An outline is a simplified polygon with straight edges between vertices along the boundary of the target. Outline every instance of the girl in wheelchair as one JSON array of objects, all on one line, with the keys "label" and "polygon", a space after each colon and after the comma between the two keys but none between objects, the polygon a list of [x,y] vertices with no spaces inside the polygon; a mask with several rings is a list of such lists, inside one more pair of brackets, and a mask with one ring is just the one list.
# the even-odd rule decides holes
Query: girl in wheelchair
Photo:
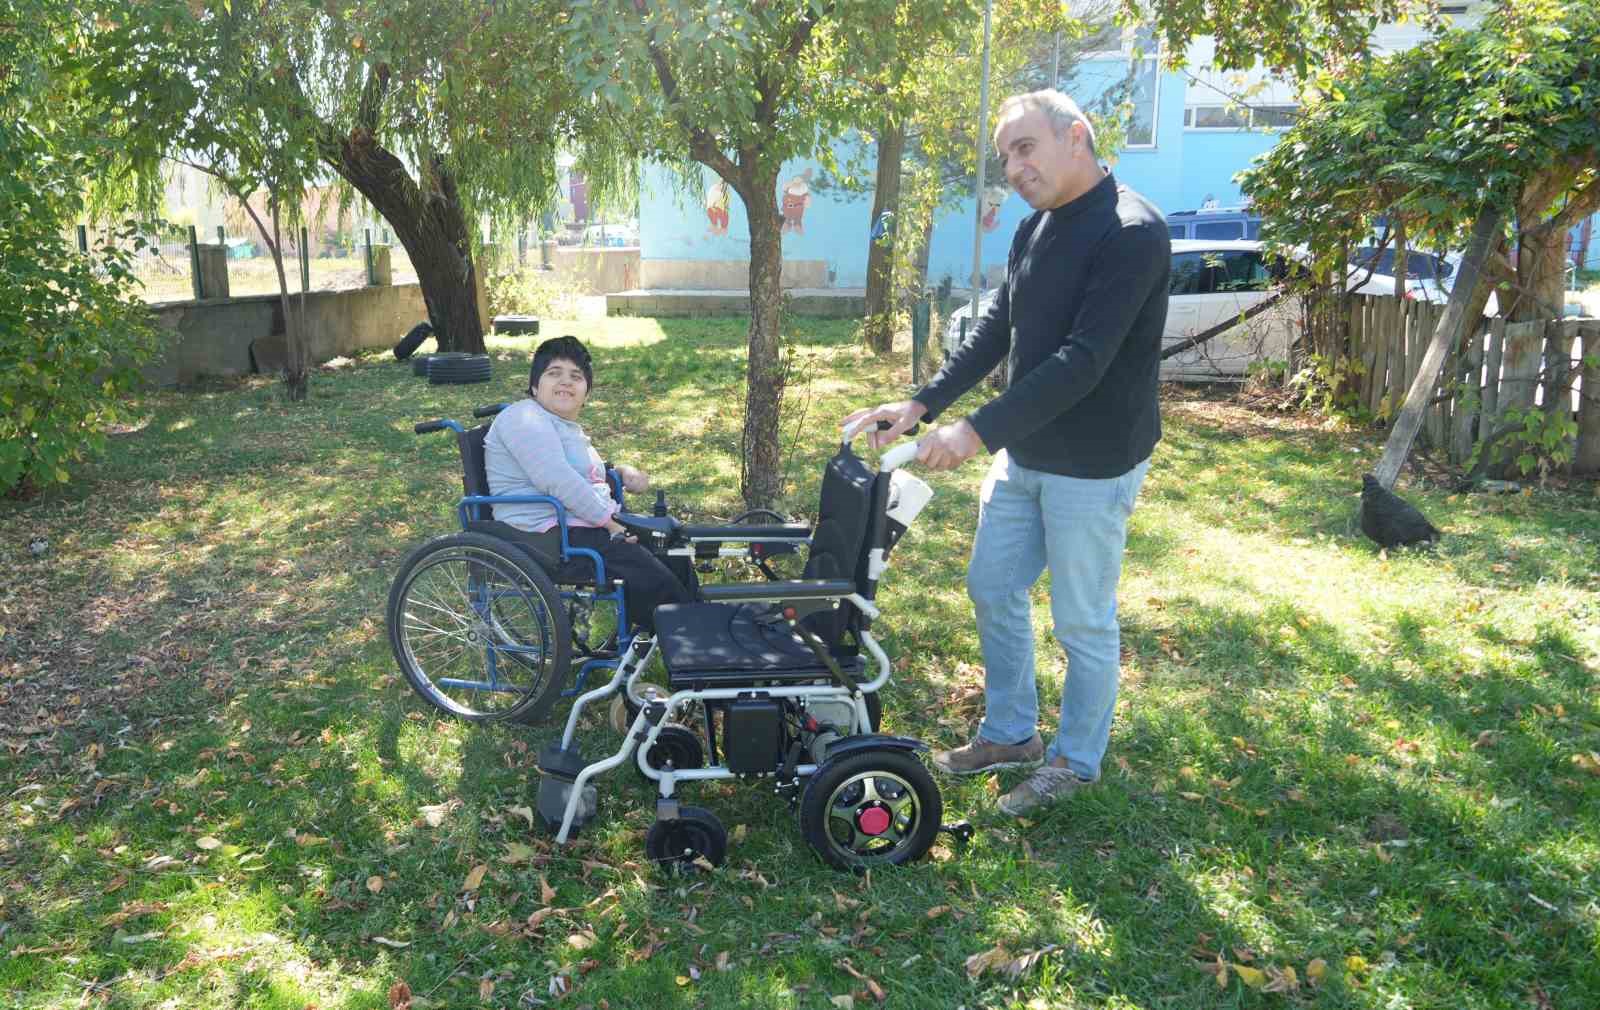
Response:
[{"label": "girl in wheelchair", "polygon": [[[490,491],[494,496],[550,496],[565,507],[568,545],[598,551],[609,579],[623,580],[627,612],[646,632],[654,632],[653,615],[657,606],[693,600],[692,569],[685,564],[677,574],[643,546],[614,518],[623,506],[612,497],[605,465],[578,420],[594,382],[592,355],[576,337],[563,336],[543,341],[535,351],[529,377],[528,397],[497,413],[484,441],[484,460]],[[558,584],[594,578],[594,565],[586,557],[576,557],[561,565],[561,542],[555,506],[544,501],[497,505],[494,518],[507,528],[498,532],[549,561],[549,569]],[[649,477],[637,468],[614,466],[626,492],[640,493],[649,489]]]}]

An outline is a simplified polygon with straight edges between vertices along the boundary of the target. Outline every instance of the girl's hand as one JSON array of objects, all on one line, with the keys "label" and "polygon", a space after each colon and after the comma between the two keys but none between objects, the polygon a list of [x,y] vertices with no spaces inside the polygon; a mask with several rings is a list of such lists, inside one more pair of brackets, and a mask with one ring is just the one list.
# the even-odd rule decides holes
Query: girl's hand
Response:
[{"label": "girl's hand", "polygon": [[650,477],[644,472],[633,467],[619,464],[615,469],[621,479],[624,490],[630,493],[642,493],[650,489]]},{"label": "girl's hand", "polygon": [[627,529],[613,519],[608,521],[603,528],[610,532],[612,540],[621,540],[630,543],[636,543],[636,537],[628,533]]}]

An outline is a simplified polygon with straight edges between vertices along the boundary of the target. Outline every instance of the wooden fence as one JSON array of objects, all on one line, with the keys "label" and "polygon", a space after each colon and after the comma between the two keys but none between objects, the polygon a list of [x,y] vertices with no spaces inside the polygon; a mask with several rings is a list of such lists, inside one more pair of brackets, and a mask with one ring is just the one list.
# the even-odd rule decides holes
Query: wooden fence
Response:
[{"label": "wooden fence", "polygon": [[[1509,409],[1539,405],[1549,411],[1572,410],[1578,426],[1573,467],[1577,473],[1600,473],[1600,366],[1600,319],[1585,318],[1513,323],[1494,316],[1483,321],[1448,357],[1423,419],[1422,435],[1432,448],[1445,450],[1451,462],[1461,466],[1469,459],[1477,442],[1502,427],[1495,422]],[[1353,296],[1347,353],[1360,367],[1350,385],[1364,407],[1382,418],[1397,416],[1445,306],[1388,297]]]}]

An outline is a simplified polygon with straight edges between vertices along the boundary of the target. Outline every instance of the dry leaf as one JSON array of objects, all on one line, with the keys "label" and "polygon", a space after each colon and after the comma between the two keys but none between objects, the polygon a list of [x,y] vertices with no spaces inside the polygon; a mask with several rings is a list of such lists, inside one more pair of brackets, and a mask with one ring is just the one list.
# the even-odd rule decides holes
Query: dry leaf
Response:
[{"label": "dry leaf", "polygon": [[103,920],[102,925],[111,926],[119,926],[130,918],[166,910],[168,904],[164,902],[133,902],[124,905],[119,911],[109,915]]},{"label": "dry leaf", "polygon": [[1589,774],[1600,776],[1600,753],[1591,752],[1572,755],[1571,763],[1579,769]]},{"label": "dry leaf", "polygon": [[1177,794],[1182,798],[1191,801],[1202,801],[1205,797],[1201,794],[1189,791],[1181,791]]},{"label": "dry leaf", "polygon": [[951,906],[947,905],[939,905],[927,910],[925,917],[929,920],[937,918],[951,911]]},{"label": "dry leaf", "polygon": [[733,844],[740,844],[744,842],[747,836],[747,827],[744,823],[736,825],[731,834],[730,839]]},{"label": "dry leaf", "polygon": [[152,932],[124,936],[120,938],[122,943],[131,944],[135,943],[146,942],[160,938],[164,935],[164,931],[156,931]]},{"label": "dry leaf", "polygon": [[850,975],[865,984],[869,993],[875,1001],[881,1003],[886,1000],[886,993],[876,981],[861,972],[852,965],[849,959],[841,961],[841,967]]},{"label": "dry leaf", "polygon": [[1295,969],[1291,966],[1278,967],[1270,965],[1267,969],[1269,981],[1262,991],[1267,992],[1291,992],[1298,989],[1299,982]]},{"label": "dry leaf", "polygon": [[530,806],[523,805],[508,807],[507,812],[513,815],[523,817],[527,822],[530,829],[535,826],[534,813]]},{"label": "dry leaf", "polygon": [[1346,970],[1352,973],[1360,973],[1366,971],[1369,965],[1365,958],[1359,955],[1350,955],[1345,960],[1345,964]]},{"label": "dry leaf", "polygon": [[1308,982],[1314,986],[1320,984],[1326,976],[1327,968],[1326,962],[1318,957],[1307,964],[1305,971]]},{"label": "dry leaf", "polygon": [[552,904],[556,897],[556,891],[549,885],[545,875],[541,874],[539,878],[541,893],[541,902],[546,905]]},{"label": "dry leaf", "polygon": [[412,944],[408,941],[399,941],[380,936],[373,936],[372,941],[377,944],[396,949],[404,949]]},{"label": "dry leaf", "polygon": [[371,875],[366,882],[366,886],[370,893],[377,894],[381,891],[384,885],[384,880],[382,876],[378,875]]},{"label": "dry leaf", "polygon": [[410,1010],[413,1002],[413,997],[411,989],[405,981],[401,980],[395,983],[388,992],[388,999],[391,1010]]},{"label": "dry leaf", "polygon": [[1051,944],[1037,950],[1026,952],[1004,964],[1001,970],[1014,982],[1038,963],[1044,956],[1053,951],[1059,949],[1059,945]]},{"label": "dry leaf", "polygon": [[324,837],[307,834],[296,834],[293,839],[297,844],[303,847],[312,847],[324,845],[328,843],[328,839]]},{"label": "dry leaf", "polygon": [[545,919],[554,914],[558,910],[553,907],[546,907],[537,910],[528,916],[526,922],[526,929],[530,931],[539,928]]},{"label": "dry leaf", "polygon": [[965,962],[965,969],[969,979],[975,979],[992,967],[1010,961],[1010,956],[1003,946],[997,946],[989,950],[968,957]]},{"label": "dry leaf", "polygon": [[583,930],[572,934],[567,939],[567,944],[576,950],[582,951],[594,946],[598,939],[595,933],[590,930]]},{"label": "dry leaf", "polygon": [[210,836],[203,836],[196,841],[197,847],[203,850],[210,851],[221,847],[223,843],[214,837]]},{"label": "dry leaf", "polygon": [[477,864],[469,872],[464,881],[461,890],[469,892],[478,890],[487,872],[488,868],[486,864]]},{"label": "dry leaf", "polygon": [[449,809],[449,803],[433,805],[423,806],[419,810],[426,824],[430,827],[440,827]]},{"label": "dry leaf", "polygon": [[493,994],[495,987],[495,982],[491,979],[485,978],[480,980],[479,987],[479,993],[480,1001],[488,1001]]},{"label": "dry leaf", "polygon": [[515,865],[526,862],[531,862],[537,854],[536,850],[531,846],[520,842],[511,842],[507,844],[505,852],[501,857],[500,861],[509,865]]},{"label": "dry leaf", "polygon": [[1253,989],[1260,989],[1265,985],[1267,980],[1265,975],[1261,970],[1242,964],[1233,964],[1232,968],[1243,984]]},{"label": "dry leaf", "polygon": [[853,1010],[854,1006],[854,998],[850,995],[846,994],[831,997],[830,1001],[832,1005],[840,1010]]},{"label": "dry leaf", "polygon": [[676,984],[681,987],[688,986],[692,980],[686,975],[677,975],[675,979]]}]

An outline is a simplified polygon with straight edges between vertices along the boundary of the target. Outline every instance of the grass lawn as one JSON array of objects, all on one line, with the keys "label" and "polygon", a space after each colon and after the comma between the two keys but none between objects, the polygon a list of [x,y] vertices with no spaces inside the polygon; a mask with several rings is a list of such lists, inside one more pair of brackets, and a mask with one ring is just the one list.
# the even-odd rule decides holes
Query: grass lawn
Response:
[{"label": "grass lawn", "polygon": [[[1027,823],[998,814],[994,781],[942,780],[948,819],[969,817],[981,833],[965,852],[945,841],[921,864],[859,878],[827,870],[802,842],[792,811],[758,787],[690,786],[682,795],[715,811],[735,833],[727,866],[698,882],[661,879],[641,855],[652,793],[625,771],[601,779],[602,817],[571,847],[556,851],[517,810],[533,800],[535,754],[556,728],[478,728],[440,718],[405,687],[387,647],[382,613],[389,581],[409,547],[452,528],[460,472],[450,438],[412,436],[411,423],[517,395],[532,339],[498,340],[491,386],[429,388],[404,365],[376,357],[314,375],[310,403],[289,407],[266,380],[148,396],[145,421],[62,493],[0,505],[0,1006],[372,1008],[411,1007],[868,1007],[1057,1007],[1593,1008],[1600,992],[1600,501],[1591,488],[1501,496],[1406,490],[1447,534],[1435,552],[1379,554],[1354,528],[1359,479],[1382,447],[1376,439],[1177,390],[1166,400],[1166,433],[1134,519],[1122,592],[1124,683],[1103,785]],[[649,469],[681,515],[725,517],[737,510],[742,321],[610,319],[563,326],[593,342],[600,381],[585,420],[605,454]],[[981,665],[962,581],[982,464],[929,478],[938,495],[897,551],[880,596],[896,678],[886,692],[886,728],[944,746],[965,740],[981,710]],[[840,415],[904,391],[905,356],[876,360],[851,343],[852,323],[801,321],[785,417],[793,510],[810,509]],[[1063,668],[1040,592],[1035,616],[1050,727]],[[584,731],[591,754],[614,740],[596,721]]]}]

